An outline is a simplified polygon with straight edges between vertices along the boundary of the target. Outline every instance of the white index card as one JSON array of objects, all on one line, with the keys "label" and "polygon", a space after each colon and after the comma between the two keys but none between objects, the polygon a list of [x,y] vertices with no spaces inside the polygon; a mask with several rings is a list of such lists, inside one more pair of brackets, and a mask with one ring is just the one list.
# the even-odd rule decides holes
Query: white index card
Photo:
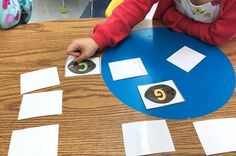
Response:
[{"label": "white index card", "polygon": [[175,151],[175,149],[167,124],[165,120],[154,120],[152,121],[147,121],[137,122],[122,124],[123,137],[124,141],[126,156],[131,156],[144,155],[156,153],[170,152]]},{"label": "white index card", "polygon": [[46,126],[36,127],[13,131],[12,133],[8,154],[8,156],[57,156],[58,150],[58,142],[59,128],[59,124],[54,124],[56,125],[50,125]]},{"label": "white index card", "polygon": [[[152,84],[138,86],[138,89],[142,99],[146,108],[147,109],[151,109],[155,108],[162,107],[174,104],[180,103],[184,101],[185,101],[180,92],[173,81],[171,80],[166,81]],[[157,86],[159,85],[165,85],[170,87],[175,90],[176,93],[174,97],[171,101],[164,103],[159,103],[152,101],[151,100],[146,98],[145,95],[146,92],[150,87]],[[163,89],[163,93],[167,95],[160,95],[162,96],[166,96],[167,99],[168,97],[168,93],[165,93],[170,91],[164,91]],[[153,94],[154,96],[154,93]]]},{"label": "white index card", "polygon": [[22,94],[33,91],[35,90],[44,88],[49,87],[56,85],[59,85],[60,83],[58,74],[57,67],[53,67],[51,68],[43,69],[26,73],[20,75],[20,80],[21,94]]},{"label": "white index card", "polygon": [[79,74],[73,72],[68,69],[68,65],[73,61],[75,57],[71,55],[69,55],[66,62],[65,67],[65,77],[81,76],[86,75],[94,75],[101,74],[101,58],[99,57],[88,58],[88,60],[92,61],[96,66],[93,70],[87,73]]},{"label": "white index card", "polygon": [[109,63],[109,67],[112,75],[112,77],[114,81],[123,79],[135,77],[147,75],[147,72],[143,64],[141,59],[139,58],[133,58],[135,59],[130,59],[121,61],[113,62]]},{"label": "white index card", "polygon": [[203,147],[206,154],[209,155],[227,152],[236,151],[236,134],[235,136],[236,128],[236,118],[224,118],[226,119],[221,119],[207,120],[203,121],[193,122],[194,126],[200,141]]},{"label": "white index card", "polygon": [[179,50],[168,58],[167,57],[167,61],[168,61],[173,64],[185,71],[188,72],[189,72],[198,64],[203,60],[206,56],[186,46],[185,46]]},{"label": "white index card", "polygon": [[24,95],[22,101],[19,114],[18,116],[18,120],[23,119],[27,119],[27,118],[43,116],[49,115],[62,114],[62,101],[63,91],[61,90],[57,90],[59,91],[54,91],[38,93],[28,94]]}]

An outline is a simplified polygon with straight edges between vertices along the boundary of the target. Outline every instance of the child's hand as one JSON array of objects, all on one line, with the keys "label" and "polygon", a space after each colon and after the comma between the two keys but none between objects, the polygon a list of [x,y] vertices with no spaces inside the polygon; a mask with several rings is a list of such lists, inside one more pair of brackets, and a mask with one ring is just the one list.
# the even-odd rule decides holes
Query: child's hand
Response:
[{"label": "child's hand", "polygon": [[98,49],[99,48],[96,42],[91,38],[80,38],[82,39],[77,39],[73,40],[73,42],[68,46],[67,50],[66,50],[69,55],[71,55],[75,56],[75,60],[73,61],[76,61],[80,62],[94,55]]}]

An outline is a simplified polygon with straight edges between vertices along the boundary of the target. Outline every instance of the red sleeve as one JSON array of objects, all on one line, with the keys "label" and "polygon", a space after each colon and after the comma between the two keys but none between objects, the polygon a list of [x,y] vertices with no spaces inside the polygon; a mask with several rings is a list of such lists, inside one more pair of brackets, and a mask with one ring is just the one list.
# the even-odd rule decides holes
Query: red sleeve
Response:
[{"label": "red sleeve", "polygon": [[224,10],[223,9],[223,14],[218,17],[218,19],[212,23],[208,24],[195,21],[187,17],[181,13],[174,7],[169,8],[165,13],[162,19],[163,23],[174,30],[180,32],[184,32],[190,35],[201,39],[201,40],[214,45],[218,45],[228,41],[236,37],[236,1],[235,1],[230,4],[227,4],[231,6]]},{"label": "red sleeve", "polygon": [[94,33],[93,33],[92,37],[96,42],[98,45],[100,49],[102,49],[107,46],[114,46],[120,41],[126,37],[131,31],[134,26],[145,18],[146,14],[148,13],[151,8],[158,0],[125,0],[122,4],[115,9],[112,14],[104,23],[96,25],[94,29]]}]

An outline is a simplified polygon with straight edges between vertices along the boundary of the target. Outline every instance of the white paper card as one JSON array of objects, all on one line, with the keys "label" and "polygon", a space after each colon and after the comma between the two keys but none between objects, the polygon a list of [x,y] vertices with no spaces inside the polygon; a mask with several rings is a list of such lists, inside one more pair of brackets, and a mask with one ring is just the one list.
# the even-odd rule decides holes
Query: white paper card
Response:
[{"label": "white paper card", "polygon": [[160,120],[156,121],[147,121],[137,122],[122,124],[123,138],[125,147],[125,151],[127,156],[131,156],[144,155],[156,153],[170,152],[175,151],[175,148],[167,125],[165,120]]},{"label": "white paper card", "polygon": [[99,57],[90,58],[87,60],[93,61],[91,62],[95,63],[96,67],[91,71],[87,73],[82,74],[78,74],[73,72],[68,69],[68,65],[73,61],[75,57],[70,55],[69,55],[66,62],[65,69],[65,77],[81,76],[86,75],[92,75],[101,74],[101,58]]},{"label": "white paper card", "polygon": [[49,68],[35,71],[26,73],[20,75],[21,93],[22,94],[33,91],[35,90],[44,88],[49,87],[60,84],[60,82],[58,74],[57,67],[51,67],[53,68]]},{"label": "white paper card", "polygon": [[129,78],[136,77],[140,76],[147,75],[147,72],[143,64],[141,59],[139,58],[133,58],[135,59],[130,59],[121,61],[113,62],[109,63],[109,67],[112,75],[112,77],[114,81]]},{"label": "white paper card", "polygon": [[168,61],[173,64],[185,71],[188,72],[189,72],[205,58],[205,55],[202,54],[186,46],[185,46],[179,50],[168,58],[167,61]]},{"label": "white paper card", "polygon": [[[152,84],[138,86],[138,89],[142,99],[146,108],[149,109],[161,107],[170,105],[182,102],[184,101],[184,99],[176,86],[172,80],[168,80],[170,81],[166,81]],[[164,103],[158,103],[154,102],[149,99],[148,100],[145,96],[146,91],[151,87],[158,85],[166,85],[172,88],[176,91],[176,95],[175,96],[170,102]],[[168,94],[169,93],[166,93],[163,89],[162,92],[160,95],[161,97],[166,96],[167,98]],[[154,93],[153,94],[154,96]],[[164,94],[166,95],[163,95]]]},{"label": "white paper card", "polygon": [[24,95],[22,101],[19,114],[18,116],[18,120],[23,119],[25,119],[35,117],[51,115],[62,114],[62,103],[63,91],[61,90],[57,90],[59,91],[54,91],[38,93],[28,94]]},{"label": "white paper card", "polygon": [[55,125],[43,126],[39,127],[29,128],[20,130],[16,130],[12,132],[12,133],[9,150],[8,152],[8,156],[57,156],[58,150],[58,141],[59,125],[57,124]]},{"label": "white paper card", "polygon": [[222,153],[227,152],[236,151],[236,134],[235,136],[236,130],[236,119],[234,118],[228,118],[224,119],[218,119],[210,120],[195,122],[193,123],[198,136],[206,154],[208,155]]}]

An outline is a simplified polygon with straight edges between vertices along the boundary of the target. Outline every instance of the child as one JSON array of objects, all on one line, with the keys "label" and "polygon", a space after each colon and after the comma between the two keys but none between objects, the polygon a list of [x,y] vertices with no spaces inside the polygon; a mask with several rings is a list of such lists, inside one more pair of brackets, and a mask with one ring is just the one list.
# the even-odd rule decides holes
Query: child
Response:
[{"label": "child", "polygon": [[155,20],[161,19],[164,24],[175,31],[187,33],[188,35],[196,37],[209,44],[218,45],[233,39],[236,38],[236,0],[125,0],[121,5],[114,10],[112,15],[103,23],[96,26],[92,35],[91,38],[87,38],[77,39],[72,42],[67,49],[67,53],[75,56],[75,61],[81,61],[94,55],[97,50],[109,46],[114,46],[128,35],[136,24],[143,20],[153,5],[159,1],[158,6],[153,18]]},{"label": "child", "polygon": [[32,8],[32,0],[1,0],[0,9],[0,28],[3,29],[8,29],[14,26],[21,24],[26,24],[29,20],[31,16]]}]

